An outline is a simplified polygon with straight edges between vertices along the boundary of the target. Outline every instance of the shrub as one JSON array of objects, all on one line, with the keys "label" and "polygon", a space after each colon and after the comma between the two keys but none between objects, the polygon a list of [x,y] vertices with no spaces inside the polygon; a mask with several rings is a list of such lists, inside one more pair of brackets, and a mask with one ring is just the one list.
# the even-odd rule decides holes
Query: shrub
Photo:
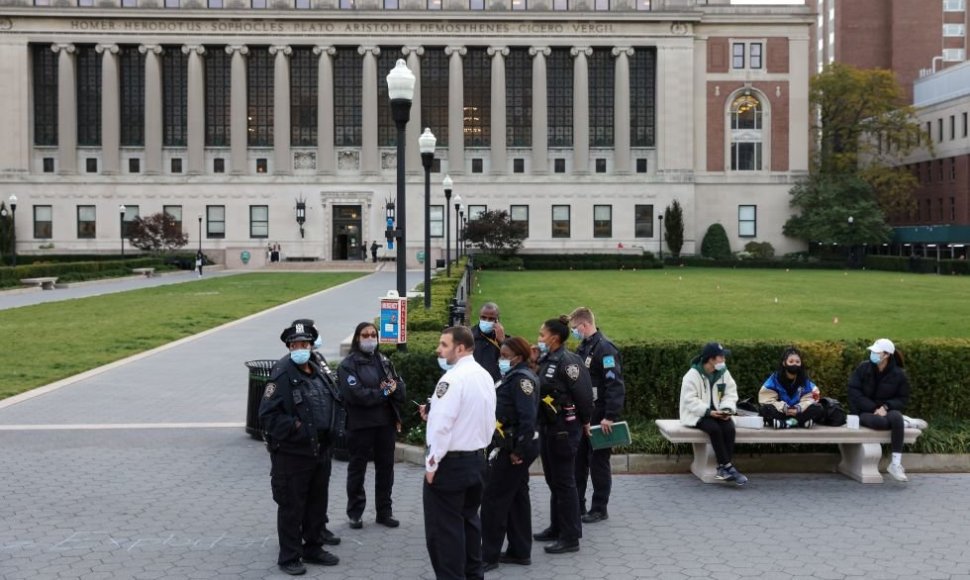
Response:
[{"label": "shrub", "polygon": [[708,229],[704,236],[701,247],[701,255],[705,257],[723,260],[727,260],[731,258],[731,250],[729,241],[724,227],[718,223],[713,223]]},{"label": "shrub", "polygon": [[762,259],[769,259],[775,257],[775,251],[771,243],[766,241],[762,242],[750,241],[745,246],[745,251],[755,258]]},{"label": "shrub", "polygon": [[[614,270],[627,269],[646,269],[661,268],[662,264],[649,251],[638,255],[630,254],[520,254],[524,270],[591,270],[610,269]],[[475,257],[477,265],[479,257]]]}]

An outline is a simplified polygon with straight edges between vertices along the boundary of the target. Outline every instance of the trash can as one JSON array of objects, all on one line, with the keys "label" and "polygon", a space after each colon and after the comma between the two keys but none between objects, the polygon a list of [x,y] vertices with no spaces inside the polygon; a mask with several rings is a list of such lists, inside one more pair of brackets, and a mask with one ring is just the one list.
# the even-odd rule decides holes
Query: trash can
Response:
[{"label": "trash can", "polygon": [[249,369],[248,390],[248,400],[245,430],[252,438],[262,440],[262,432],[259,422],[259,406],[264,393],[265,387],[269,380],[271,370],[277,361],[275,360],[262,359],[249,361],[244,364]]}]

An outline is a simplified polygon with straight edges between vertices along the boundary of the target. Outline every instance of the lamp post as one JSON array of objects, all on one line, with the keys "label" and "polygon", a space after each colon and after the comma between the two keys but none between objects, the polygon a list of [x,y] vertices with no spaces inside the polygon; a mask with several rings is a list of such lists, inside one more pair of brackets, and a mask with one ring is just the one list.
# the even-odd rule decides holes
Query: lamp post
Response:
[{"label": "lamp post", "polygon": [[658,217],[659,243],[659,259],[662,266],[663,263],[663,216],[661,213]]},{"label": "lamp post", "polygon": [[11,194],[8,199],[11,212],[11,230],[10,234],[11,240],[12,266],[16,266],[17,259],[16,248],[16,232],[15,223],[16,208],[18,199],[15,194]]},{"label": "lamp post", "polygon": [[459,213],[460,217],[458,227],[459,225],[459,257],[463,257],[465,252],[465,246],[463,237],[464,233],[465,215],[464,209],[461,209]]},{"label": "lamp post", "polygon": [[462,256],[467,256],[467,241],[465,238],[467,231],[467,226],[468,220],[465,216],[463,210],[462,215]]},{"label": "lamp post", "polygon": [[124,221],[126,210],[126,205],[122,204],[118,206],[119,214],[120,235],[121,241],[121,254],[122,260],[124,257]]},{"label": "lamp post", "polygon": [[304,226],[306,219],[306,203],[305,198],[301,197],[296,200],[296,214],[295,218],[297,223],[298,223],[301,236],[301,239],[304,238]]},{"label": "lamp post", "polygon": [[5,238],[5,232],[4,227],[6,218],[8,214],[5,204],[0,207],[0,266],[4,266],[5,258],[2,254],[2,242]]},{"label": "lamp post", "polygon": [[456,237],[455,241],[456,245],[455,250],[455,254],[456,262],[460,257],[459,253],[460,243],[460,222],[461,202],[462,200],[460,194],[456,194],[455,197],[454,207],[455,211],[456,233]]},{"label": "lamp post", "polygon": [[202,226],[203,216],[200,212],[197,216],[198,222],[198,253],[201,254],[202,250]]},{"label": "lamp post", "polygon": [[[414,92],[415,78],[403,59],[398,59],[395,66],[386,78],[392,116],[397,130],[397,192],[396,211],[398,223],[395,233],[397,248],[396,266],[397,290],[399,297],[406,298],[407,294],[406,281],[406,220],[405,171],[405,129],[410,117],[410,111]],[[403,352],[407,350],[406,343],[398,343],[398,350]]]},{"label": "lamp post", "polygon": [[855,260],[854,257],[854,246],[853,242],[854,238],[853,231],[854,217],[850,215],[847,219],[848,227],[847,255],[848,269],[853,269]]},{"label": "lamp post", "polygon": [[424,252],[425,256],[424,263],[424,306],[426,310],[430,309],[431,290],[430,241],[430,173],[434,157],[436,140],[430,128],[426,128],[419,138],[419,148],[425,175],[425,209]]},{"label": "lamp post", "polygon": [[446,250],[446,275],[450,277],[450,204],[453,182],[449,175],[446,175],[443,181],[444,194],[446,199],[444,210],[446,222],[445,226],[446,240],[445,248]]}]

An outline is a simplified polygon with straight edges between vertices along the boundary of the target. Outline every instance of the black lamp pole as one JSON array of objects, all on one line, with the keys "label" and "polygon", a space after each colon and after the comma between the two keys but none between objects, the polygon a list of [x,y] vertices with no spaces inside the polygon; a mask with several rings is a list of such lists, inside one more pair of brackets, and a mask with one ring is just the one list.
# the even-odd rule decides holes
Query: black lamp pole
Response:
[{"label": "black lamp pole", "polygon": [[119,223],[120,227],[121,249],[121,254],[122,260],[124,257],[124,220],[126,209],[126,205],[119,205]]},{"label": "black lamp pole", "polygon": [[419,138],[419,148],[425,175],[425,205],[424,210],[425,218],[424,241],[424,305],[426,311],[431,308],[431,290],[430,219],[431,198],[430,193],[430,173],[434,158],[436,138],[427,127]]},{"label": "black lamp pole", "polygon": [[663,261],[663,214],[658,215],[659,242],[659,259],[662,265]]},{"label": "black lamp pole", "polygon": [[13,193],[8,199],[11,211],[11,230],[10,234],[11,240],[12,266],[16,266],[17,262],[16,243],[16,234],[15,219],[17,203],[17,197]]},{"label": "black lamp pole", "polygon": [[445,225],[446,241],[445,247],[446,251],[446,275],[450,278],[450,203],[453,183],[449,175],[443,181],[444,193],[446,200],[444,208],[446,223]]},{"label": "black lamp pole", "polygon": [[[406,266],[406,213],[405,176],[406,126],[410,118],[415,78],[403,59],[398,59],[394,69],[386,76],[392,116],[397,130],[397,192],[396,206],[397,226],[394,237],[397,244],[396,265],[396,276],[398,297],[407,299]],[[398,343],[398,351],[407,352],[406,343]]]},{"label": "black lamp pole", "polygon": [[461,198],[460,194],[456,194],[454,206],[455,212],[456,231],[455,244],[456,244],[455,251],[455,258],[457,262],[460,258],[460,224]]},{"label": "black lamp pole", "polygon": [[197,215],[198,221],[198,251],[200,255],[202,251],[202,225],[203,217],[201,213]]},{"label": "black lamp pole", "polygon": [[465,216],[463,210],[462,215],[462,237],[461,241],[462,257],[467,256],[467,241],[465,238],[467,230],[467,219]]}]

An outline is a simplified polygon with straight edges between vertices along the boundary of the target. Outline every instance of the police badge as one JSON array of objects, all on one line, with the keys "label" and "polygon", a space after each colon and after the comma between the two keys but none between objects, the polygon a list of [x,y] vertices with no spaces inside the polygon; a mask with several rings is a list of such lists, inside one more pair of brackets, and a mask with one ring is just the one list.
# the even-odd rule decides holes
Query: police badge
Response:
[{"label": "police badge", "polygon": [[525,395],[531,396],[534,391],[534,383],[529,379],[521,379],[519,384],[520,388]]},{"label": "police badge", "polygon": [[436,396],[439,398],[443,397],[446,393],[450,385],[446,382],[442,381],[437,386],[435,392]]},{"label": "police badge", "polygon": [[275,383],[270,382],[266,385],[264,393],[264,398],[270,398],[275,393],[276,387]]},{"label": "police badge", "polygon": [[580,370],[579,365],[575,364],[571,364],[566,367],[566,373],[569,378],[574,381],[577,380],[580,375]]}]

